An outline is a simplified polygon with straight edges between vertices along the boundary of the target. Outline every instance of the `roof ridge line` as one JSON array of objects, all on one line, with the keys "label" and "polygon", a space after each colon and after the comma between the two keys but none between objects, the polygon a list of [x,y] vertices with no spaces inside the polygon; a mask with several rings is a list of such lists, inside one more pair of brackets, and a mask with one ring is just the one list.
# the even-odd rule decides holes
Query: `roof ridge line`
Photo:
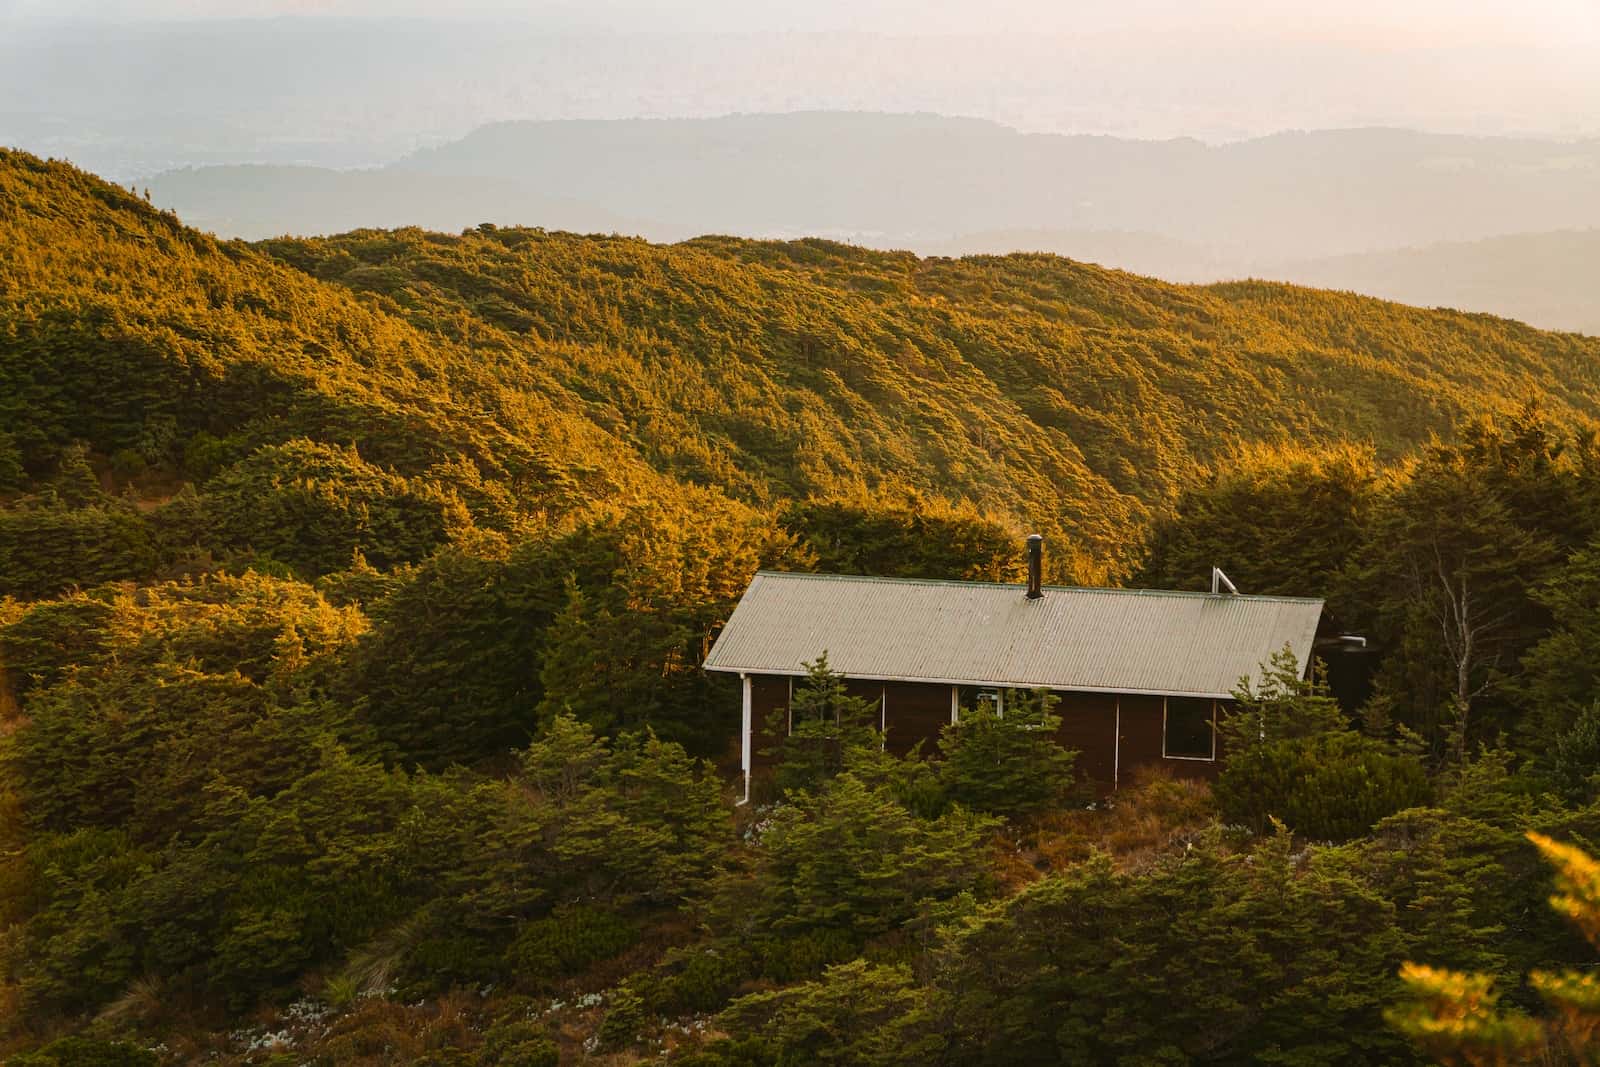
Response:
[{"label": "roof ridge line", "polygon": [[[1025,590],[1027,584],[993,581],[841,574],[763,569],[757,569],[756,576],[800,579],[967,588],[976,587],[1002,589]],[[1041,588],[1047,591],[1107,594],[1123,596],[1173,597],[1247,601],[1270,601],[1300,603],[1326,603],[1325,598],[1274,594],[1233,594],[1215,593],[1199,590],[1177,590],[1142,588],[1045,585]]]}]

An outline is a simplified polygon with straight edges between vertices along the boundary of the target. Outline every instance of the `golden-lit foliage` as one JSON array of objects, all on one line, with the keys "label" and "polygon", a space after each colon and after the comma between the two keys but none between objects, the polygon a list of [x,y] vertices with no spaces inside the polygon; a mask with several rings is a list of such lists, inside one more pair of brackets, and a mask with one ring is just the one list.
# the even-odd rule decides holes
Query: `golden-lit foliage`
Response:
[{"label": "golden-lit foliage", "polygon": [[[1041,255],[928,260],[811,240],[779,244],[708,237],[678,245],[487,227],[456,236],[403,230],[245,245],[200,235],[128,193],[62,165],[7,151],[0,165],[0,494],[13,461],[23,490],[46,483],[74,441],[86,442],[103,485],[164,499],[183,478],[203,484],[266,446],[351,448],[352,478],[391,479],[411,510],[400,558],[442,538],[540,528],[617,496],[676,497],[687,482],[773,513],[786,501],[922,499],[930,509],[956,507],[1016,532],[1038,528],[1056,545],[1046,560],[1054,580],[1096,581],[1132,572],[1149,522],[1210,471],[1237,458],[1354,441],[1390,461],[1450,428],[1463,413],[1537,394],[1557,420],[1592,414],[1600,343],[1481,316],[1415,310],[1337,294],[1255,283],[1183,288]],[[67,520],[35,504],[15,536],[91,538],[115,529],[128,547],[100,573],[138,578],[174,556],[173,536],[139,536],[120,512]],[[238,524],[217,533],[229,545],[260,539]],[[24,588],[36,593],[60,578],[45,573]],[[57,569],[93,567],[64,555]]]},{"label": "golden-lit foliage", "polygon": [[[1408,962],[1400,971],[1411,1000],[1387,1013],[1392,1023],[1440,1061],[1482,1067],[1529,1062],[1541,1049],[1564,1048],[1579,1064],[1600,1060],[1600,979],[1589,970],[1532,971],[1528,983],[1553,1011],[1546,1019],[1535,1019],[1519,1011],[1500,1008],[1492,976],[1458,972]],[[1526,836],[1555,871],[1557,892],[1549,898],[1550,907],[1577,927],[1595,948],[1600,949],[1600,863],[1585,850],[1531,830]]]},{"label": "golden-lit foliage", "polygon": [[421,327],[506,359],[510,353],[584,399],[583,412],[635,442],[651,465],[759,504],[786,497],[917,490],[963,501],[1013,524],[1037,526],[1065,546],[1062,577],[1126,573],[1144,521],[1207,469],[1251,441],[1289,448],[1342,441],[1369,442],[1391,460],[1449,428],[1461,413],[1539,392],[1556,416],[1592,413],[1600,342],[1538,332],[1489,317],[1418,311],[1342,295],[1252,283],[1201,289],[1168,285],[1042,255],[930,260],[810,240],[779,244],[710,237],[673,246],[486,226],[456,237],[409,230],[266,242],[260,247],[316,276],[382,298],[381,306]]},{"label": "golden-lit foliage", "polygon": [[1543,834],[1529,833],[1529,838],[1556,872],[1558,891],[1550,900],[1551,907],[1571,921],[1596,948],[1600,950],[1600,863],[1582,849],[1558,842]]},{"label": "golden-lit foliage", "polygon": [[136,480],[145,468],[174,468],[199,480],[259,448],[302,437],[358,448],[363,459],[411,476],[425,472],[435,481],[480,480],[504,485],[524,511],[567,507],[655,481],[627,446],[576,413],[582,402],[552,382],[417,329],[339,288],[318,284],[237,242],[220,242],[187,228],[132,195],[68,167],[9,150],[0,154],[0,383],[0,422],[33,478],[48,474],[71,441],[85,441],[101,458],[123,457],[122,478]]},{"label": "golden-lit foliage", "polygon": [[[406,230],[259,243],[220,242],[69,166],[0,151],[0,1034],[32,1064],[169,1060],[361,1062],[477,1063],[634,1062],[666,1050],[702,1067],[810,1062],[1405,1062],[1409,1046],[1379,1022],[1406,957],[1459,969],[1408,971],[1436,1040],[1525,1050],[1532,1025],[1497,1013],[1491,974],[1516,1008],[1543,994],[1566,1041],[1588,1041],[1595,986],[1562,970],[1561,925],[1540,906],[1523,829],[1589,841],[1600,829],[1591,776],[1600,733],[1593,678],[1566,666],[1593,659],[1600,455],[1582,431],[1600,392],[1600,343],[1496,320],[1256,283],[1182,288],[1041,255],[932,260],[830,244],[705,238],[678,245],[486,227],[455,236]],[[1251,591],[1326,593],[1387,657],[1363,737],[1321,691],[1302,694],[1316,741],[1264,759],[1284,787],[1234,819],[1205,786],[1152,774],[1090,810],[1046,716],[972,722],[908,759],[887,752],[870,716],[798,737],[776,805],[730,808],[737,693],[698,664],[757,566],[1015,581],[1030,529],[1047,534],[1051,579],[1197,585],[1219,561]],[[1547,767],[1537,742],[1476,757],[1439,710],[1451,666],[1406,580],[1438,545],[1508,627],[1463,670],[1484,741],[1550,707],[1561,756]],[[1598,879],[1586,856],[1551,846],[1564,874],[1557,905],[1593,935]]]},{"label": "golden-lit foliage", "polygon": [[1409,1036],[1431,1056],[1445,1063],[1470,1065],[1474,1067],[1498,1067],[1527,1062],[1533,1050],[1542,1043],[1543,1036],[1537,1023],[1523,1016],[1505,1014],[1498,1009],[1499,995],[1493,991],[1493,979],[1485,975],[1462,973],[1407,962],[1400,974],[1414,1002],[1389,1013],[1390,1021]]}]

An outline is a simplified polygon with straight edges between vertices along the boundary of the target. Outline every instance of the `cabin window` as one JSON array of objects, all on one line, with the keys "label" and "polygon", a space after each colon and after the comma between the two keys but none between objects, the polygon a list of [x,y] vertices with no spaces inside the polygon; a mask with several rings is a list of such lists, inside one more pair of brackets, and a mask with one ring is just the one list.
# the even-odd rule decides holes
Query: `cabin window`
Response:
[{"label": "cabin window", "polygon": [[959,715],[970,710],[985,710],[995,714],[1003,714],[1005,703],[1004,691],[1000,687],[986,686],[963,685],[954,687],[954,701]]},{"label": "cabin window", "polygon": [[1215,759],[1215,702],[1209,699],[1181,697],[1167,697],[1165,703],[1163,753],[1165,758],[1211,760]]}]

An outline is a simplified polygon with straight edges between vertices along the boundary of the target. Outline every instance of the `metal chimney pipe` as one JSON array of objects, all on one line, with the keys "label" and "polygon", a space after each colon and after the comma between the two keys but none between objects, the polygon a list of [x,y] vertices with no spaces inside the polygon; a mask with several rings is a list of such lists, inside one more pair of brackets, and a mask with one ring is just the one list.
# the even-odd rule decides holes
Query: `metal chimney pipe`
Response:
[{"label": "metal chimney pipe", "polygon": [[1225,587],[1228,594],[1233,595],[1238,595],[1238,591],[1234,584],[1219,567],[1212,566],[1212,572],[1211,595],[1220,595]]},{"label": "metal chimney pipe", "polygon": [[1043,536],[1038,534],[1032,534],[1027,539],[1028,585],[1027,598],[1034,601],[1042,597],[1042,556]]}]

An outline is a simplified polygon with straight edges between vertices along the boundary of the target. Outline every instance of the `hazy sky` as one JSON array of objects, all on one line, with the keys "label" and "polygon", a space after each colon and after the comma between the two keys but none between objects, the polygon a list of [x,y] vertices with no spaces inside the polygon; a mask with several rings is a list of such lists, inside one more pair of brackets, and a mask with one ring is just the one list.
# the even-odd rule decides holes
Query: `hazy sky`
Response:
[{"label": "hazy sky", "polygon": [[708,0],[0,0],[0,140],[83,162],[104,174],[129,177],[193,163],[259,161],[369,166],[498,120],[688,117],[803,110],[915,111],[988,118],[1024,131],[1229,141],[1294,129],[1388,126],[1445,132],[1571,138],[1600,136],[1600,0]]},{"label": "hazy sky", "polygon": [[18,15],[93,16],[126,19],[314,14],[363,17],[408,16],[454,19],[493,17],[529,18],[620,29],[751,30],[865,30],[890,33],[925,32],[943,33],[1024,31],[1067,32],[1201,30],[1275,36],[1338,38],[1376,45],[1542,43],[1564,48],[1582,41],[1600,42],[1600,0],[1159,0],[806,0],[690,0],[674,3],[657,0],[353,0],[0,0],[0,13]]}]

